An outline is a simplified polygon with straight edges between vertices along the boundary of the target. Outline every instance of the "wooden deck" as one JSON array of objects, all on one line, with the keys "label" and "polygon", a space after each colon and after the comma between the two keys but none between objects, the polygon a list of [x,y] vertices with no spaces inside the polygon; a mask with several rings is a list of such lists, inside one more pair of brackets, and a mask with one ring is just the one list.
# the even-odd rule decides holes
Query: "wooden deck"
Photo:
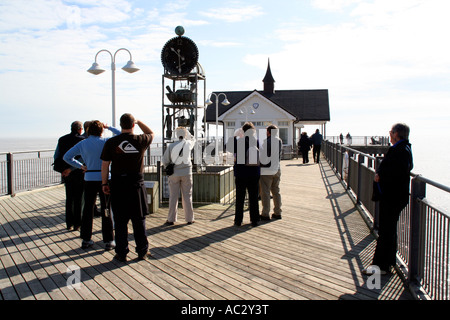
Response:
[{"label": "wooden deck", "polygon": [[[214,204],[195,207],[196,223],[188,226],[184,221],[182,208],[179,222],[173,226],[164,226],[168,209],[162,208],[147,217],[148,239],[153,260],[137,261],[130,227],[131,251],[125,264],[113,260],[114,251],[104,252],[100,229],[100,218],[94,218],[94,248],[82,250],[79,232],[66,231],[64,219],[64,186],[58,186],[0,198],[0,299],[5,300],[83,300],[254,300],[337,300],[341,299],[386,300],[411,299],[409,292],[397,274],[382,276],[382,289],[369,289],[366,284],[367,278],[360,271],[370,263],[375,244],[374,238],[342,186],[327,163],[302,165],[299,159],[282,161],[282,184],[283,220],[263,222],[258,227],[251,227],[247,210],[241,227],[233,227],[234,207]],[[73,272],[67,272],[69,268],[79,268],[81,275],[81,285],[75,289],[70,287]]]}]

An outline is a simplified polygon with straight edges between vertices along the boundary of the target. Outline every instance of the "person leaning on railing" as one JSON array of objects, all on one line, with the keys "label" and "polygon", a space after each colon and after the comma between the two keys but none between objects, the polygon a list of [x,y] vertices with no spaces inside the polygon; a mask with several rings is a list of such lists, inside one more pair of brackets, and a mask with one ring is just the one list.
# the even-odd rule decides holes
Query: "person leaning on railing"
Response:
[{"label": "person leaning on railing", "polygon": [[[410,173],[413,167],[413,160],[411,146],[408,139],[410,130],[406,124],[394,124],[389,134],[392,145],[389,149],[376,172],[375,179],[376,183],[374,187],[378,193],[379,203],[380,201],[378,237],[372,264],[378,267],[382,274],[387,274],[396,263],[397,241],[397,223],[401,212],[409,202]],[[372,273],[373,268],[363,269],[363,273],[368,274]]]}]

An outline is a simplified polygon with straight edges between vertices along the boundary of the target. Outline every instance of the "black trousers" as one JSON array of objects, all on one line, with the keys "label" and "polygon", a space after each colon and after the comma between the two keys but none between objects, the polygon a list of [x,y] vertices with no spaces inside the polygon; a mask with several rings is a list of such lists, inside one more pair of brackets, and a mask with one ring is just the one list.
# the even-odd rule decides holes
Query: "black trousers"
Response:
[{"label": "black trousers", "polygon": [[115,251],[118,255],[124,256],[129,252],[128,241],[128,224],[130,219],[133,227],[133,233],[136,246],[136,253],[141,256],[148,252],[148,241],[146,233],[146,228],[145,217],[148,213],[147,196],[143,180],[130,177],[120,177],[116,178],[112,177],[111,184],[111,204],[115,227],[115,240],[116,244]]},{"label": "black trousers", "polygon": [[320,155],[321,145],[314,145],[313,148],[313,158],[314,162],[315,162],[319,163],[320,157]]},{"label": "black trousers", "polygon": [[309,148],[308,150],[304,149],[306,150],[301,150],[303,161],[303,163],[309,163]]},{"label": "black trousers", "polygon": [[102,190],[101,181],[84,181],[84,205],[82,218],[81,223],[81,230],[80,235],[82,239],[87,241],[91,239],[92,235],[93,221],[95,206],[97,195],[99,195],[101,207],[102,227],[102,235],[104,243],[114,240],[113,224],[111,214],[107,217],[105,213],[106,205],[107,207],[105,196]]},{"label": "black trousers", "polygon": [[71,172],[68,176],[63,179],[65,185],[66,197],[66,206],[65,210],[66,216],[66,224],[67,228],[73,227],[77,228],[81,226],[82,206],[82,200],[84,179],[84,175],[82,170],[78,169]]},{"label": "black trousers", "polygon": [[235,177],[236,191],[236,200],[235,219],[235,223],[242,223],[243,219],[243,211],[246,192],[247,190],[248,194],[250,217],[251,222],[256,222],[260,220],[259,211],[258,197],[259,187],[259,176],[251,176],[247,177]]},{"label": "black trousers", "polygon": [[396,262],[397,244],[397,225],[402,209],[406,206],[393,202],[380,200],[380,209],[378,233],[379,236],[377,242],[373,259],[373,265],[377,265],[381,270],[388,271],[391,266],[395,266]]}]

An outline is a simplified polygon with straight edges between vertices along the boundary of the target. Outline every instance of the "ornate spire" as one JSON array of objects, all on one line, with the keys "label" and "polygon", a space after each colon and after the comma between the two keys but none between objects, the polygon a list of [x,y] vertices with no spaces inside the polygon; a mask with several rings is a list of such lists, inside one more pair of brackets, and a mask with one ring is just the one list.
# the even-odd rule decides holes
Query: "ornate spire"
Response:
[{"label": "ornate spire", "polygon": [[267,69],[266,74],[263,80],[262,80],[264,84],[264,92],[267,93],[271,93],[273,94],[275,92],[274,87],[275,80],[274,79],[271,72],[270,63],[270,59],[268,59],[268,65]]}]

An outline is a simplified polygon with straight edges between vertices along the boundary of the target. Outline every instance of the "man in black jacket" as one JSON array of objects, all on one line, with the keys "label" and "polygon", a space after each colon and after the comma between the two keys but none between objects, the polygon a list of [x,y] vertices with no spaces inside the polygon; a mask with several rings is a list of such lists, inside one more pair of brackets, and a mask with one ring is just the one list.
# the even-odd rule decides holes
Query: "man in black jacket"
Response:
[{"label": "man in black jacket", "polygon": [[[410,173],[413,167],[413,160],[411,148],[409,141],[409,133],[410,129],[406,124],[394,124],[390,132],[390,140],[392,145],[377,170],[375,177],[375,182],[378,183],[380,194],[380,206],[378,238],[372,264],[378,266],[382,274],[389,272],[390,268],[396,264],[397,241],[397,224],[401,211],[405,208],[409,201]],[[363,273],[369,273],[366,268]]]},{"label": "man in black jacket", "polygon": [[84,179],[83,170],[75,168],[64,162],[62,159],[65,153],[84,138],[81,134],[83,127],[81,121],[74,121],[71,125],[71,133],[60,137],[54,155],[55,163],[59,158],[63,164],[61,170],[62,179],[65,184],[66,196],[66,225],[68,230],[79,230],[81,223],[82,200]]}]

